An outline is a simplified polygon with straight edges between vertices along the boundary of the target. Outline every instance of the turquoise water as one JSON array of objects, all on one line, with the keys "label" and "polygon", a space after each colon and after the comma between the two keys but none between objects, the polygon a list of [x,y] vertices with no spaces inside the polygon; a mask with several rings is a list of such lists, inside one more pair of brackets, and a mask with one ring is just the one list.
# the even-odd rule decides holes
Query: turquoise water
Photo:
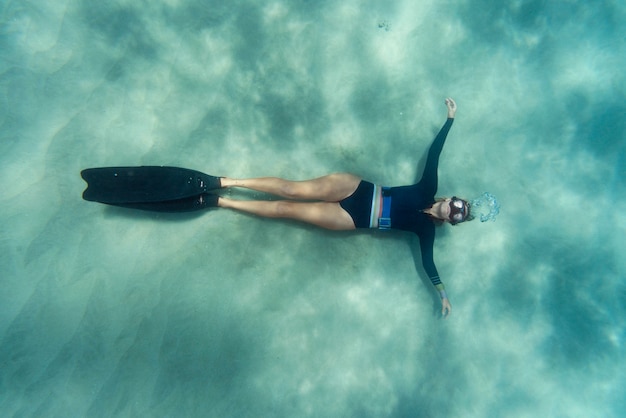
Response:
[{"label": "turquoise water", "polygon": [[[625,4],[615,1],[443,1],[182,1],[7,1],[1,2],[0,63],[0,284],[0,410],[2,416],[527,417],[617,417],[624,409],[626,227],[624,174],[626,95]],[[448,320],[438,318],[439,300],[414,254],[419,243],[410,235],[387,233],[334,233],[286,221],[263,220],[234,212],[212,211],[199,216],[153,215],[83,202],[80,169],[95,166],[157,164],[181,166],[233,177],[276,175],[300,180],[338,171],[351,171],[375,182],[394,186],[415,181],[431,140],[445,120],[444,97],[453,96],[460,107],[440,163],[439,195],[477,197],[487,190],[497,196],[502,208],[496,221],[439,228],[434,255],[454,308]]]}]

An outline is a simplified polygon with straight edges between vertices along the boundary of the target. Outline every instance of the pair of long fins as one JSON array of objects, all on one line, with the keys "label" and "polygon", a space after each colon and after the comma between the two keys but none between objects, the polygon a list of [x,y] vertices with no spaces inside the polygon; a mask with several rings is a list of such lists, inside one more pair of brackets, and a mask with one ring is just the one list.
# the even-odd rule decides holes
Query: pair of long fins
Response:
[{"label": "pair of long fins", "polygon": [[221,187],[219,178],[197,171],[183,168],[162,166],[141,166],[139,167],[115,167],[89,168],[81,171],[81,176],[87,183],[87,187],[83,194],[83,199],[115,206],[158,212],[187,212],[205,209],[216,206],[217,196],[208,192]]}]

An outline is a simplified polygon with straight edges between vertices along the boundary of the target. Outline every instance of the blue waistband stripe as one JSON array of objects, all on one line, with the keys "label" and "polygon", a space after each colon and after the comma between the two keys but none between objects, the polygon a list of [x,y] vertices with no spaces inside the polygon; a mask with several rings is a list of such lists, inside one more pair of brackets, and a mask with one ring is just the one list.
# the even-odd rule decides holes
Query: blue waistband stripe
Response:
[{"label": "blue waistband stripe", "polygon": [[381,217],[380,216],[378,224],[380,229],[387,230],[391,229],[391,221],[390,217],[391,209],[391,197],[385,193],[390,188],[386,187],[382,188],[383,201]]}]

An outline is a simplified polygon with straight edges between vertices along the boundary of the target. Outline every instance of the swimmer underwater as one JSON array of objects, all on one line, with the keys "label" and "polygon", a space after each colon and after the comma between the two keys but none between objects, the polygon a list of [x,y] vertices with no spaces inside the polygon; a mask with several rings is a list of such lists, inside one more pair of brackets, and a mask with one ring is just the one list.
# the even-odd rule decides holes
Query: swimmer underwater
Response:
[{"label": "swimmer underwater", "polygon": [[[451,311],[451,305],[433,259],[433,247],[435,235],[435,226],[447,223],[454,225],[473,219],[469,201],[455,197],[447,198],[435,198],[438,185],[438,161],[446,139],[455,117],[457,106],[453,98],[447,98],[445,102],[447,109],[447,120],[433,141],[428,152],[426,164],[420,181],[416,184],[396,187],[386,187],[374,184],[350,173],[337,173],[306,181],[293,181],[272,177],[241,179],[210,176],[196,171],[172,167],[111,167],[85,169],[81,174],[89,184],[83,195],[85,200],[138,209],[165,212],[183,212],[216,207],[233,209],[268,218],[283,218],[297,220],[331,230],[353,230],[360,228],[409,231],[418,234],[423,267],[440,296],[442,305],[442,317],[447,317]],[[209,192],[232,187],[240,187],[279,196],[287,200],[267,201],[232,200]]]}]

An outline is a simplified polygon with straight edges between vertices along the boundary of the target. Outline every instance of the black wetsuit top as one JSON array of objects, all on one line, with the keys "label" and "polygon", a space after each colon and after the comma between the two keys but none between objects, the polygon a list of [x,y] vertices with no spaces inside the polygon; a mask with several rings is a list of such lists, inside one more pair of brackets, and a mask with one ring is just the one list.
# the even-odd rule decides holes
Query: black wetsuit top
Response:
[{"label": "black wetsuit top", "polygon": [[393,187],[387,192],[391,197],[391,228],[413,232],[419,236],[423,266],[431,281],[438,290],[443,290],[444,286],[441,282],[433,258],[433,248],[435,233],[435,225],[432,218],[421,211],[433,205],[438,183],[438,177],[437,173],[439,157],[449,131],[454,120],[453,118],[448,118],[431,145],[421,180],[416,184],[408,186]]}]

